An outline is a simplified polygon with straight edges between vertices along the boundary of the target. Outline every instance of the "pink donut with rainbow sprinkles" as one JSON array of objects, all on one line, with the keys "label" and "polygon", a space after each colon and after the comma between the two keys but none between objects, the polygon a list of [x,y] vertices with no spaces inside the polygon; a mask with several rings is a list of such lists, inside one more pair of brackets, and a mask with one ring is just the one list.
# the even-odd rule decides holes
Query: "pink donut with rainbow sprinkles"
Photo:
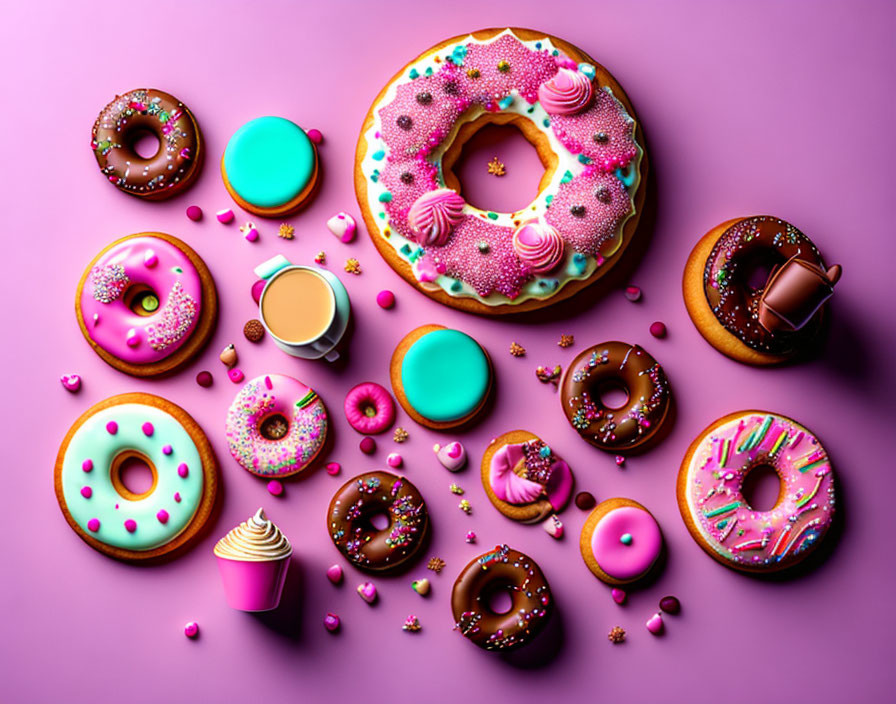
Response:
[{"label": "pink donut with rainbow sprinkles", "polygon": [[255,377],[245,384],[236,396],[227,414],[226,435],[232,457],[245,469],[255,475],[268,478],[282,478],[302,472],[314,461],[325,445],[329,425],[327,412],[323,402],[313,390],[292,377],[276,374]]}]

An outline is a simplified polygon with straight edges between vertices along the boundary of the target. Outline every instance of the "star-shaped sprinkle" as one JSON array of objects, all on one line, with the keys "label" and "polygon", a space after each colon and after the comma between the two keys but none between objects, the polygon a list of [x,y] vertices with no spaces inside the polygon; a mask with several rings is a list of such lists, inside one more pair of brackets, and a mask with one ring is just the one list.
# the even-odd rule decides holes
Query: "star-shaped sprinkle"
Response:
[{"label": "star-shaped sprinkle", "polygon": [[440,573],[442,569],[446,566],[446,562],[442,559],[438,557],[431,557],[427,564],[428,569],[437,573]]},{"label": "star-shaped sprinkle", "polygon": [[615,626],[610,631],[608,635],[608,639],[614,644],[618,644],[623,642],[625,638],[625,631],[621,627]]},{"label": "star-shaped sprinkle", "polygon": [[574,343],[574,336],[571,334],[562,334],[558,342],[558,346],[562,348],[566,348],[572,346]]},{"label": "star-shaped sprinkle", "polygon": [[282,238],[290,240],[294,238],[295,228],[287,223],[282,223],[279,227],[278,232],[278,236]]},{"label": "star-shaped sprinkle", "polygon": [[506,173],[506,169],[504,164],[495,156],[488,164],[488,174],[494,175],[498,177],[504,176]]},{"label": "star-shaped sprinkle", "polygon": [[405,429],[401,427],[397,427],[393,434],[393,438],[394,442],[398,443],[402,443],[406,441],[409,437],[409,433]]},{"label": "star-shaped sprinkle", "polygon": [[522,346],[515,342],[512,342],[509,349],[511,355],[515,357],[520,357],[526,355],[526,350]]},{"label": "star-shaped sprinkle", "polygon": [[348,273],[356,275],[361,275],[361,269],[360,264],[358,260],[354,258],[350,258],[346,260],[344,270]]}]

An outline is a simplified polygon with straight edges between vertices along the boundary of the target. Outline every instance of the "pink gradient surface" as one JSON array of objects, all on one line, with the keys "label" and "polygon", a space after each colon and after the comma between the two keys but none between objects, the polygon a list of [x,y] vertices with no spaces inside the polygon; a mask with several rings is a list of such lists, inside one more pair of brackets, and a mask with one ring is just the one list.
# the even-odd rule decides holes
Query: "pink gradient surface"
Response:
[{"label": "pink gradient surface", "polygon": [[[885,2],[606,2],[406,3],[158,2],[143,5],[36,1],[6,5],[0,17],[0,74],[3,78],[3,272],[4,484],[0,496],[4,525],[0,699],[5,702],[300,702],[891,701],[894,685],[893,452],[893,175],[895,105],[892,89],[896,8]],[[442,307],[413,291],[380,259],[366,235],[342,245],[324,225],[340,209],[359,217],[352,184],[354,143],[368,105],[386,81],[418,52],[447,37],[483,27],[508,25],[535,27],[572,41],[611,69],[633,100],[647,136],[657,206],[652,241],[631,279],[645,294],[635,305],[617,290],[591,306],[563,304],[537,321],[483,320]],[[178,561],[150,568],[117,563],[88,548],[65,523],[53,495],[52,472],[57,448],[72,421],[91,403],[127,390],[153,392],[180,404],[206,429],[221,463],[222,512],[205,538]],[[716,565],[692,540],[680,518],[674,491],[678,464],[694,436],[717,417],[747,407],[791,415],[819,435],[838,470],[843,529],[825,562],[797,579],[762,582]],[[816,360],[792,368],[759,370],[732,363],[706,344],[690,322],[681,299],[681,271],[694,240],[727,217],[773,213],[802,228],[845,271],[833,303],[831,336]],[[191,367],[164,382],[132,379],[107,367],[82,339],[73,314],[75,288],[84,266],[105,244],[120,236],[149,229],[172,233],[196,248],[217,279],[221,316],[213,342]],[[567,537],[556,543],[542,529],[508,521],[490,505],[477,474],[488,439],[518,426],[540,435],[572,466],[579,486],[601,499],[625,495],[645,505],[660,522],[669,555],[657,580],[619,607],[581,561],[577,539],[586,514],[572,506],[562,515]],[[411,328],[434,321],[469,332],[491,353],[497,375],[495,410],[463,438],[472,465],[455,476],[438,464],[430,447],[454,438],[427,431],[398,413],[411,438],[398,447],[384,434],[374,456],[362,455],[340,408],[347,390],[363,380],[388,385],[388,362],[395,343]],[[678,404],[675,426],[660,447],[619,467],[568,427],[552,388],[535,380],[536,365],[566,364],[586,345],[614,339],[641,344],[665,366]],[[339,477],[319,469],[275,498],[228,454],[222,424],[236,391],[216,355],[232,341],[247,379],[270,371],[291,374],[317,389],[332,413],[335,442],[326,460],[343,464]],[[397,450],[427,501],[435,530],[428,553],[448,562],[439,576],[419,565],[399,577],[374,577],[380,600],[370,607],[354,591],[367,578],[348,566],[341,587],[327,581],[325,568],[342,560],[327,536],[324,513],[333,492],[354,473],[385,467],[386,454]],[[92,120],[116,91],[154,86],[178,96],[197,114],[209,155],[197,185],[184,196],[161,203],[140,203],[103,181],[88,145]],[[470,559],[504,541],[539,561],[559,606],[549,654],[527,663],[482,652],[453,632],[449,596],[455,575]],[[276,222],[258,221],[260,241],[247,243],[236,227],[251,218],[233,205],[220,179],[217,162],[229,137],[244,121],[272,113],[322,131],[323,185],[313,205],[293,219],[295,240],[277,239]],[[304,264],[321,248],[353,297],[354,329],[344,368],[289,358],[266,339],[257,346],[244,341],[241,326],[258,312],[250,295],[254,266],[277,253]],[[262,505],[295,546],[281,605],[266,615],[240,613],[226,606],[212,550],[215,541]],[[657,638],[643,627],[664,594],[676,594],[684,607]],[[85,381],[78,395],[63,390],[58,376],[74,371]],[[396,292],[395,309],[379,309],[374,298],[383,287]],[[426,576],[433,586],[427,599],[412,592],[409,581]],[[460,512],[451,481],[464,487],[473,514]],[[606,633],[617,624],[630,634],[623,645],[611,646]],[[516,159],[520,145],[501,153],[512,185]],[[669,326],[666,340],[652,339],[647,328],[657,319]],[[213,213],[234,206],[238,222],[222,226]],[[211,389],[197,387],[193,377],[205,368],[215,375]],[[322,627],[328,610],[343,619],[338,635]],[[187,621],[198,621],[202,633],[195,642],[182,635]],[[347,257],[361,261],[360,277],[341,272]],[[409,613],[422,621],[419,634],[401,631]],[[564,351],[555,344],[562,332],[576,335],[576,345]],[[193,203],[206,213],[198,224],[183,213]],[[507,354],[511,340],[528,349],[521,359]],[[496,184],[482,169],[465,181]]]}]

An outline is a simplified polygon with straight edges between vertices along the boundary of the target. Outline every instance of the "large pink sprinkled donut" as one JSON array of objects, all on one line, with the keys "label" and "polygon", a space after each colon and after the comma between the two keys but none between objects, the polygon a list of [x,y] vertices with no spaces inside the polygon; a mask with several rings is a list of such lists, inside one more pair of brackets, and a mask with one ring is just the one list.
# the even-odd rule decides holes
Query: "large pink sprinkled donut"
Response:
[{"label": "large pink sprinkled donut", "polygon": [[352,388],[345,397],[344,410],[348,421],[352,428],[361,434],[379,434],[391,427],[395,417],[395,407],[391,396],[385,388],[373,382],[365,382]]},{"label": "large pink sprinkled donut", "polygon": [[326,409],[322,400],[313,390],[292,377],[276,374],[270,374],[252,379],[239,391],[229,409],[226,422],[226,435],[232,456],[246,470],[258,476],[282,478],[302,472],[314,461],[325,445],[329,423]]},{"label": "large pink sprinkled donut", "polygon": [[212,336],[217,318],[217,296],[214,281],[206,265],[191,247],[175,237],[160,233],[140,233],[122,238],[105,247],[90,263],[79,281],[75,304],[78,322],[84,336],[102,359],[118,370],[137,376],[154,376],[174,371],[192,359]]},{"label": "large pink sprinkled donut", "polygon": [[[643,135],[629,99],[609,72],[571,44],[541,32],[515,28],[485,30],[447,40],[424,52],[396,74],[375,99],[361,131],[356,154],[355,184],[360,207],[372,238],[382,256],[406,280],[440,303],[484,315],[528,311],[561,301],[603,277],[618,262],[632,240],[644,205],[647,165]],[[514,124],[535,147],[546,169],[536,198],[521,210],[510,213],[481,210],[468,203],[452,170],[463,146],[478,129],[489,123]]]}]

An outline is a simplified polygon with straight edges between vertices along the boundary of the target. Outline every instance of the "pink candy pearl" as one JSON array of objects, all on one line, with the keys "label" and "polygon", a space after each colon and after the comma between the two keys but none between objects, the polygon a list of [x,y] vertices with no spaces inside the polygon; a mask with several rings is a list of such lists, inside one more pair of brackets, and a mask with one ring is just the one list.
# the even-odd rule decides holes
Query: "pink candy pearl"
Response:
[{"label": "pink candy pearl", "polygon": [[244,378],[244,374],[239,368],[233,368],[228,371],[228,376],[230,380],[234,383],[240,383]]},{"label": "pink candy pearl", "polygon": [[343,578],[343,573],[342,569],[339,565],[335,564],[330,566],[327,570],[326,574],[328,578],[333,584],[340,584]]},{"label": "pink candy pearl", "polygon": [[117,422],[113,421],[109,421],[106,425],[106,429],[109,434],[113,435],[117,434],[118,426]]},{"label": "pink candy pearl", "polygon": [[271,480],[267,485],[267,489],[271,495],[276,496],[281,496],[284,492],[284,488],[281,482],[277,480]]},{"label": "pink candy pearl", "polygon": [[180,477],[185,478],[189,475],[189,469],[187,463],[180,463],[177,469],[177,472]]},{"label": "pink candy pearl", "polygon": [[199,628],[198,623],[194,622],[189,622],[185,624],[184,631],[185,636],[189,638],[196,638],[199,633]]},{"label": "pink candy pearl", "polygon": [[625,295],[628,300],[634,302],[640,300],[642,294],[640,288],[636,286],[628,286],[625,290]]},{"label": "pink candy pearl", "polygon": [[323,139],[323,135],[319,130],[315,129],[311,129],[306,131],[308,138],[315,144],[320,144]]},{"label": "pink candy pearl", "polygon": [[228,208],[228,209],[221,210],[216,213],[216,217],[219,222],[223,224],[227,224],[231,223],[234,219],[234,214],[232,210]]},{"label": "pink candy pearl", "polygon": [[85,459],[82,463],[82,469],[84,472],[88,472],[92,471],[94,465],[91,459]]},{"label": "pink candy pearl", "polygon": [[339,629],[340,625],[340,620],[338,616],[332,613],[327,613],[324,619],[324,625],[327,631],[334,632]]},{"label": "pink candy pearl", "polygon": [[156,515],[158,521],[163,524],[167,523],[169,519],[169,515],[167,511],[161,508]]},{"label": "pink candy pearl", "polygon": [[394,293],[388,290],[382,290],[377,294],[376,301],[381,308],[390,309],[395,305],[395,297]]},{"label": "pink candy pearl", "polygon": [[651,324],[649,330],[650,334],[657,338],[662,338],[666,337],[667,331],[666,326],[661,322],[658,321]]},{"label": "pink candy pearl", "polygon": [[627,595],[625,591],[621,589],[617,588],[612,588],[611,595],[615,603],[622,605],[626,601]]},{"label": "pink candy pearl", "polygon": [[87,486],[84,486],[80,491],[81,495],[85,498],[90,498],[92,495],[92,491],[91,487]]},{"label": "pink candy pearl", "polygon": [[145,422],[142,426],[142,431],[147,437],[151,437],[154,433],[154,426],[149,422]]},{"label": "pink candy pearl", "polygon": [[329,475],[334,476],[338,474],[341,470],[341,465],[335,462],[331,462],[326,464],[326,470]]},{"label": "pink candy pearl", "polygon": [[132,533],[136,531],[137,527],[136,521],[132,519],[128,519],[124,521],[124,526],[128,532]]},{"label": "pink candy pearl", "polygon": [[656,613],[645,624],[648,631],[655,635],[660,634],[663,630],[664,626],[662,617],[660,613]]},{"label": "pink candy pearl", "polygon": [[213,382],[213,378],[210,372],[206,371],[202,371],[197,374],[196,379],[197,384],[204,388],[207,388],[211,386]]},{"label": "pink candy pearl", "polygon": [[61,382],[65,389],[71,392],[77,392],[81,387],[81,379],[79,375],[75,374],[71,374],[69,375],[64,375],[60,377]]},{"label": "pink candy pearl", "polygon": [[187,207],[186,212],[187,217],[192,221],[196,222],[202,219],[203,214],[201,208],[195,205],[190,205],[192,206]]},{"label": "pink candy pearl", "polygon": [[259,238],[259,233],[255,227],[251,227],[245,232],[244,236],[246,240],[250,242],[256,242]]},{"label": "pink candy pearl", "polygon": [[363,438],[360,443],[360,448],[363,453],[369,455],[373,454],[376,450],[376,443],[373,438],[368,436]]},{"label": "pink candy pearl", "polygon": [[100,527],[100,522],[97,518],[93,518],[88,521],[87,525],[88,529],[92,532],[97,532]]},{"label": "pink candy pearl", "polygon": [[403,460],[400,454],[396,453],[390,453],[387,458],[387,464],[392,468],[397,468],[402,466]]},{"label": "pink candy pearl", "polygon": [[257,303],[259,302],[263,290],[267,282],[264,280],[258,280],[252,285],[251,292],[253,300]]}]

